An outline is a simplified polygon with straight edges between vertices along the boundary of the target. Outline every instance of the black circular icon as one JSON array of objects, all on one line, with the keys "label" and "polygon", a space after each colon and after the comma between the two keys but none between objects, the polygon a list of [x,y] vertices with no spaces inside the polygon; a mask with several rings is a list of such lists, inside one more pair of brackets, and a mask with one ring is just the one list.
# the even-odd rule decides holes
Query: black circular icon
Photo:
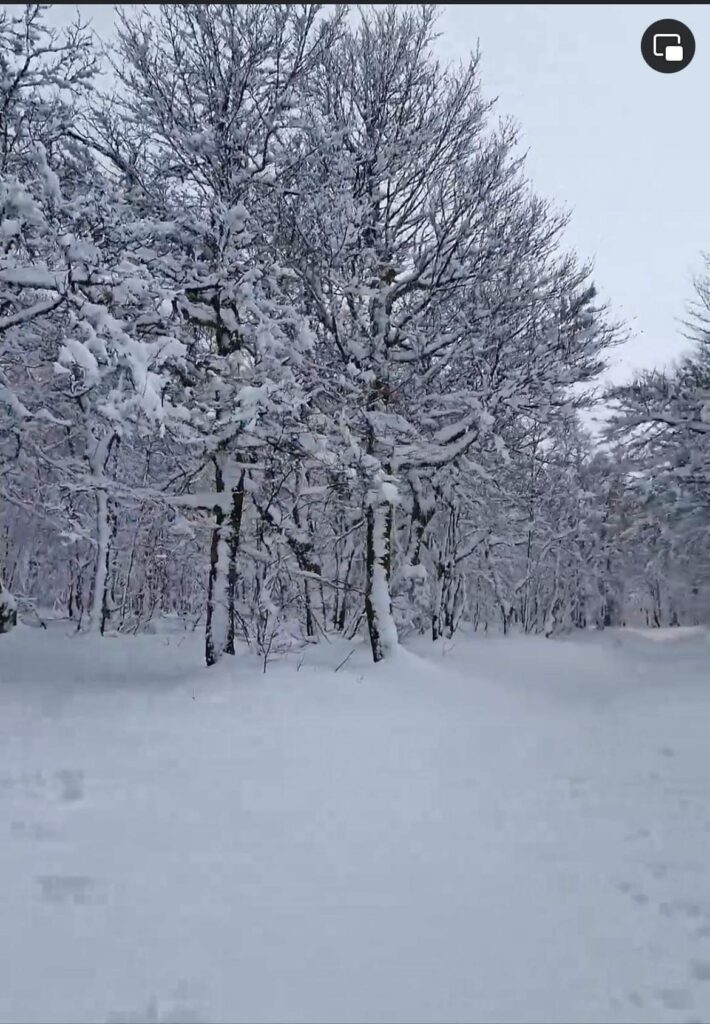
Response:
[{"label": "black circular icon", "polygon": [[672,19],[662,19],[649,26],[642,36],[641,49],[645,61],[653,69],[662,73],[674,73],[682,70],[688,66],[692,60],[695,52],[695,39],[690,29],[682,22]]}]

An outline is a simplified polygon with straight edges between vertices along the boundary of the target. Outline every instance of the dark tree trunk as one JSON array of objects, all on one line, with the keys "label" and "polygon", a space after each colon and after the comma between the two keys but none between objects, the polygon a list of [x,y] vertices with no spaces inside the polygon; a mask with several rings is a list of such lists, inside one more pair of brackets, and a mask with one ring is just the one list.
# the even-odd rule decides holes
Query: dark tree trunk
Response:
[{"label": "dark tree trunk", "polygon": [[390,592],[392,512],[391,505],[380,505],[375,507],[369,505],[366,511],[366,579],[365,612],[374,663],[379,662],[392,653],[397,645],[396,629],[393,618]]},{"label": "dark tree trunk", "polygon": [[[221,655],[223,642],[219,636],[215,636],[216,619],[219,613],[216,605],[220,598],[218,591],[220,572],[220,550],[222,542],[222,531],[224,519],[224,513],[221,505],[216,504],[213,509],[215,524],[212,530],[210,548],[210,568],[208,582],[205,634],[205,653],[206,663],[208,667],[212,666],[217,663]],[[215,489],[218,494],[224,493],[224,484],[223,475],[219,462],[215,459]]]},{"label": "dark tree trunk", "polygon": [[[244,505],[244,491],[245,471],[242,471],[239,481],[231,490],[229,515],[227,517],[221,504],[216,504],[213,509],[215,523],[211,538],[205,633],[205,659],[208,666],[215,665],[224,653],[235,655],[236,618],[237,561]],[[215,459],[215,489],[217,494],[225,494],[225,484],[223,467],[219,459]]]},{"label": "dark tree trunk", "polygon": [[0,634],[7,633],[17,624],[17,612],[15,602],[13,598],[0,582]]},{"label": "dark tree trunk", "polygon": [[225,652],[234,655],[235,651],[236,619],[236,598],[238,574],[237,569],[237,558],[240,541],[245,495],[244,489],[245,471],[242,471],[237,487],[232,492],[229,522],[228,555],[227,608],[228,612],[227,635]]}]

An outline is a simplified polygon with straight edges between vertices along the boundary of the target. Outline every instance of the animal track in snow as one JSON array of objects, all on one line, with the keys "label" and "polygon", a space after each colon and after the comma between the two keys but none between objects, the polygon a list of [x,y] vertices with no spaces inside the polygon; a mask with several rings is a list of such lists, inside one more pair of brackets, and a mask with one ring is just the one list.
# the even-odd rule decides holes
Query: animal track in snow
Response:
[{"label": "animal track in snow", "polygon": [[695,981],[710,982],[710,960],[693,960],[690,965],[690,973]]},{"label": "animal track in snow", "polygon": [[53,840],[59,837],[59,831],[52,826],[41,822],[29,822],[21,820],[16,820],[11,823],[10,829],[14,836],[27,838],[40,842]]},{"label": "animal track in snow", "polygon": [[661,990],[658,994],[664,1006],[669,1009],[674,1010],[687,1010],[692,1009],[692,995],[688,990],[680,988],[670,988]]},{"label": "animal track in snow", "polygon": [[45,902],[57,904],[68,904],[83,905],[94,904],[101,901],[97,892],[95,880],[88,876],[80,875],[43,875],[36,878],[40,891],[41,897]]},{"label": "animal track in snow", "polygon": [[84,772],[79,769],[64,769],[57,772],[55,776],[57,782],[59,786],[59,798],[61,802],[71,803],[81,801],[84,796]]},{"label": "animal track in snow", "polygon": [[624,881],[617,883],[617,889],[621,892],[627,895],[638,905],[643,906],[649,903],[649,897],[639,888],[632,883],[627,881]]}]

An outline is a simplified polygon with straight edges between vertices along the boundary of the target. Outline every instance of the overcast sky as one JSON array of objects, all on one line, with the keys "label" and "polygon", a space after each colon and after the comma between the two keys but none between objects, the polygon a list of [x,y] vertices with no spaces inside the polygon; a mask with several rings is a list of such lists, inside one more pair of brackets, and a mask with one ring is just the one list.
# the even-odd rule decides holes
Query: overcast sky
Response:
[{"label": "overcast sky", "polygon": [[[447,59],[461,59],[480,42],[484,90],[498,99],[498,113],[512,116],[520,125],[528,158],[528,171],[538,191],[573,212],[567,238],[583,257],[594,259],[600,292],[633,330],[633,340],[612,356],[611,378],[619,380],[633,368],[661,365],[675,358],[686,346],[678,321],[692,292],[692,278],[701,269],[701,250],[710,250],[710,136],[706,124],[710,82],[710,6],[701,5],[583,5],[441,5],[439,49]],[[658,74],[643,62],[639,44],[645,28],[659,18],[674,18],[687,24],[696,37],[696,55],[689,67],[675,74]],[[79,4],[79,8],[104,37],[111,32],[114,14],[109,5]],[[54,7],[53,21],[67,21],[75,7]]]}]

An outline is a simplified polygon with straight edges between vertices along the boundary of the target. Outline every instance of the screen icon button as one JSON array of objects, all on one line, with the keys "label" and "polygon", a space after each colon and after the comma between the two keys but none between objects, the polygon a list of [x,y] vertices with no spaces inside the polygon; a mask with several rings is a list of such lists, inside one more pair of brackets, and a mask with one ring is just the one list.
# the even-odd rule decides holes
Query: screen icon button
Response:
[{"label": "screen icon button", "polygon": [[695,51],[695,39],[690,29],[684,23],[671,19],[663,19],[649,26],[642,37],[641,48],[644,59],[651,68],[662,73],[673,73],[684,69],[692,61]]}]

